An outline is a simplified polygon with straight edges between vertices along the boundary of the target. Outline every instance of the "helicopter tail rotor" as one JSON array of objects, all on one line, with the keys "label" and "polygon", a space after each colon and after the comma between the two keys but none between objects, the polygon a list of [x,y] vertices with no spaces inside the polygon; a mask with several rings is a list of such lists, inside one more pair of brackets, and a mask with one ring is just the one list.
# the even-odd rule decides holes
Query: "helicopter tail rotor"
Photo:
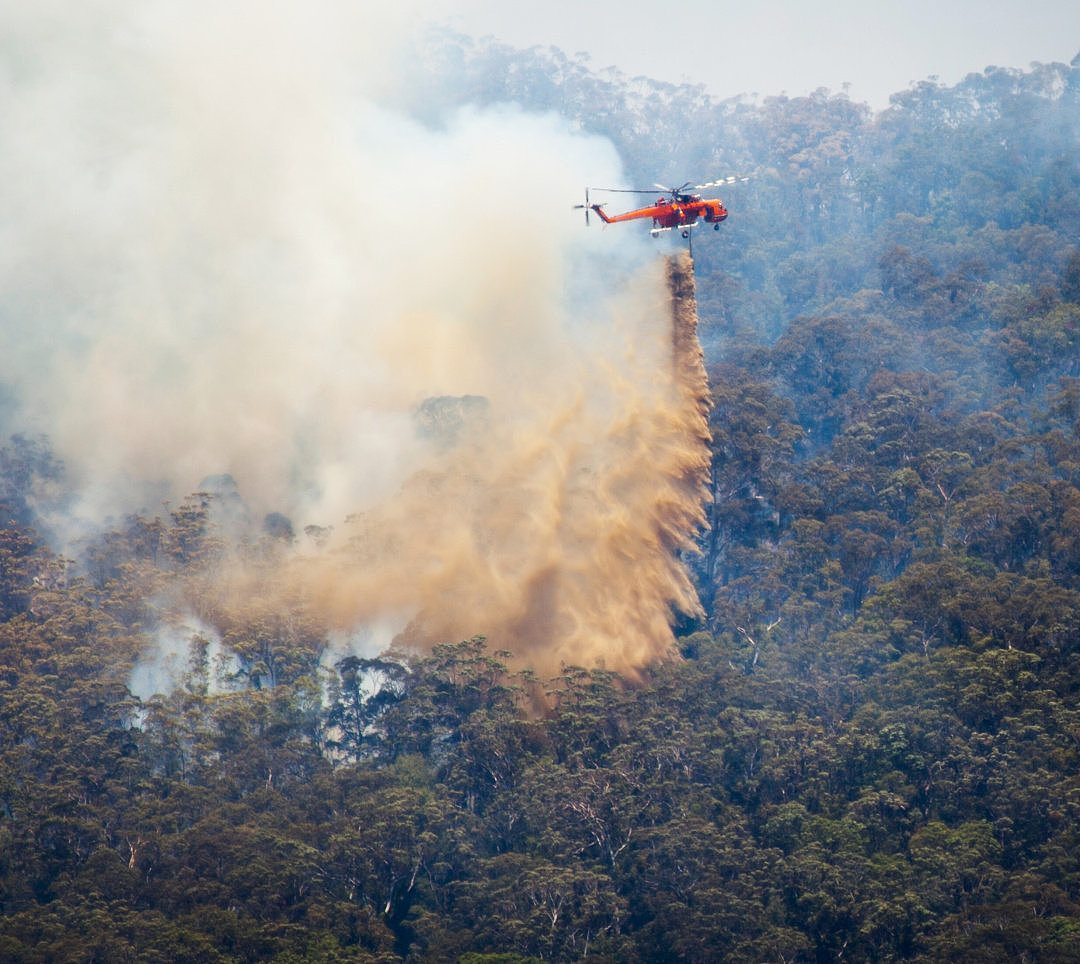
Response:
[{"label": "helicopter tail rotor", "polygon": [[586,226],[589,226],[590,222],[589,214],[590,210],[589,189],[585,188],[585,204],[575,205],[571,208],[575,210],[580,209],[584,209],[584,214]]}]

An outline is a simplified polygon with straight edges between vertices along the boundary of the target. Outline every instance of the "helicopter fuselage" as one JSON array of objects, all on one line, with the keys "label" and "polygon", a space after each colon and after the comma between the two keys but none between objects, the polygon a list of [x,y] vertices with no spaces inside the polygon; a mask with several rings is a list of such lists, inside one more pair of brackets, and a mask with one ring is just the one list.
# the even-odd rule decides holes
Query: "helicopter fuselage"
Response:
[{"label": "helicopter fuselage", "polygon": [[609,216],[603,209],[603,205],[597,204],[590,205],[591,209],[596,212],[605,223],[615,223],[651,217],[655,229],[665,229],[683,227],[692,227],[700,219],[710,223],[718,224],[727,218],[728,213],[720,199],[704,199],[696,195],[675,194],[672,198],[660,197],[654,204],[620,214]]}]

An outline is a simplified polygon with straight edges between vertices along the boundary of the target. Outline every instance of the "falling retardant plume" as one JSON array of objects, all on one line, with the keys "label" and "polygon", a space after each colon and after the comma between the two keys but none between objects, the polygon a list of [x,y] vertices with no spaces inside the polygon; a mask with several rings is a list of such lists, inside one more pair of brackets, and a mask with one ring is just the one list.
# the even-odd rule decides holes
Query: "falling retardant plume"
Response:
[{"label": "falling retardant plume", "polygon": [[613,148],[553,116],[530,116],[513,107],[456,111],[433,126],[395,106],[408,84],[407,21],[344,2],[189,4],[92,1],[74,11],[53,2],[0,12],[0,96],[5,116],[0,175],[8,199],[0,227],[0,369],[6,430],[45,431],[68,468],[77,497],[51,527],[71,539],[109,516],[183,497],[209,476],[234,479],[246,513],[273,520],[273,533],[319,532],[253,564],[250,553],[227,552],[172,600],[216,633],[246,607],[302,606],[343,646],[425,645],[480,634],[544,674],[566,663],[607,666],[628,673],[672,651],[672,614],[697,612],[696,595],[678,556],[699,526],[707,460],[707,399],[688,259],[657,260],[634,238],[586,231],[568,212],[586,177],[619,179]]}]

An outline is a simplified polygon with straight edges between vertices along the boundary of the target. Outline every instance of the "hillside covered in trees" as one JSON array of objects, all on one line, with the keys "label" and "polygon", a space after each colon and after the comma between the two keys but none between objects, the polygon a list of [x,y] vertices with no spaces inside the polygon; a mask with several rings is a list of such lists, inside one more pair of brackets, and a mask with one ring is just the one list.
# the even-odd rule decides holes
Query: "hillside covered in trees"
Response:
[{"label": "hillside covered in trees", "polygon": [[[512,100],[528,111],[554,111],[615,142],[631,177],[653,182],[751,172],[726,198],[730,220],[695,246],[698,299],[713,400],[708,526],[690,563],[706,615],[681,627],[682,659],[653,667],[632,687],[610,672],[569,667],[554,680],[512,671],[496,640],[448,640],[427,656],[344,657],[324,679],[325,627],[289,600],[232,611],[218,641],[196,633],[182,648],[175,684],[156,696],[133,696],[132,672],[161,630],[157,602],[169,586],[208,578],[220,553],[221,493],[199,493],[163,512],[117,520],[67,558],[50,549],[48,524],[33,511],[42,489],[63,492],[64,470],[45,439],[11,436],[0,457],[0,960],[19,961],[571,961],[1076,961],[1080,947],[1080,65],[988,70],[949,88],[927,81],[897,95],[880,115],[837,94],[713,102],[702,91],[599,73],[552,50],[519,51],[441,37],[417,112]],[[257,566],[294,536],[287,520],[277,518],[243,548]]]}]

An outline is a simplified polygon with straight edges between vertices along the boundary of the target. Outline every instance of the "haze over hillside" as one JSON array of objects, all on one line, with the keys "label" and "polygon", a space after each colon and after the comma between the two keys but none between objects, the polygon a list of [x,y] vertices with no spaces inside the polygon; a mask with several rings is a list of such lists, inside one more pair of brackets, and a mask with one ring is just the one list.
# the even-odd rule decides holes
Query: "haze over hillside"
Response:
[{"label": "haze over hillside", "polygon": [[[957,84],[919,83],[878,114],[842,95],[714,100],[698,89],[594,72],[579,58],[350,19],[351,5],[197,7],[197,14],[101,1],[66,19],[27,8],[2,13],[0,178],[12,202],[0,211],[0,395],[8,438],[0,448],[0,957],[11,960],[328,961],[1008,960],[1075,961],[1080,943],[1080,747],[1080,68],[988,69]],[[694,241],[695,269],[640,224],[585,228],[577,210],[583,186],[702,182],[733,172],[752,177],[722,194],[731,217]]]},{"label": "haze over hillside", "polygon": [[952,85],[987,65],[1027,69],[1035,62],[1071,61],[1080,48],[1080,11],[1066,0],[991,0],[954,0],[946,4],[917,0],[903,4],[869,4],[855,0],[827,0],[811,5],[791,0],[763,0],[754,4],[687,0],[669,15],[634,15],[612,0],[581,5],[564,0],[514,7],[485,0],[464,0],[443,14],[450,26],[464,34],[495,39],[520,49],[549,46],[588,55],[592,70],[601,75],[614,68],[628,77],[645,77],[675,85],[698,86],[718,100],[738,96],[804,96],[822,87],[880,109],[888,108],[890,96],[931,77]]}]

